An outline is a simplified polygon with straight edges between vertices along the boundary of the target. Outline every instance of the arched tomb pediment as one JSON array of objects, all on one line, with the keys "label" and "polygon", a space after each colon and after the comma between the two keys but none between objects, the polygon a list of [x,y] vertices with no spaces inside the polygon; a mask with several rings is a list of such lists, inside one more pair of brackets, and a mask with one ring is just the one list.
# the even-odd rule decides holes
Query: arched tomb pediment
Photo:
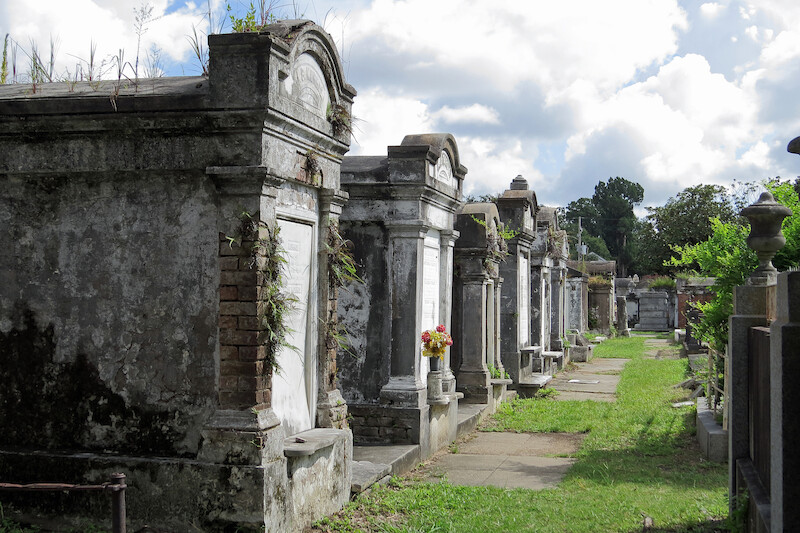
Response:
[{"label": "arched tomb pediment", "polygon": [[289,46],[288,61],[290,66],[281,76],[281,87],[283,92],[302,105],[316,114],[325,117],[331,104],[343,105],[348,109],[356,92],[354,88],[344,81],[343,69],[337,49],[330,36],[319,26],[309,21],[299,20],[280,21],[266,28],[271,35],[278,37]]},{"label": "arched tomb pediment", "polygon": [[436,157],[435,161],[429,160],[428,174],[434,179],[459,190],[468,169],[461,164],[458,148],[454,137],[447,133],[432,133],[428,134],[414,134],[405,136],[400,146],[429,146],[431,151]]}]

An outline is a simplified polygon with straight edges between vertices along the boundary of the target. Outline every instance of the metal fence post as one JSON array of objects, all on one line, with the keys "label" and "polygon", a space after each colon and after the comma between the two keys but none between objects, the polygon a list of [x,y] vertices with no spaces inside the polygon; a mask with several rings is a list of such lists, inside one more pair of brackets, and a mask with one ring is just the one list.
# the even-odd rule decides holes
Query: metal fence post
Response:
[{"label": "metal fence post", "polygon": [[126,477],[124,473],[115,473],[111,475],[111,482],[113,486],[112,491],[112,529],[113,533],[126,533],[126,505],[125,501]]}]

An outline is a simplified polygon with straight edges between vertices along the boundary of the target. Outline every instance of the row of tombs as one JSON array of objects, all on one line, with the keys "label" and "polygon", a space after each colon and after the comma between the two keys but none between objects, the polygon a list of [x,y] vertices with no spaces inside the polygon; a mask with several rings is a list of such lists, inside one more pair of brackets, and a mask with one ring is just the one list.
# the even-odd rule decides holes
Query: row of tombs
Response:
[{"label": "row of tombs", "polygon": [[[0,481],[97,483],[119,470],[127,475],[130,520],[180,531],[240,529],[295,531],[340,508],[350,496],[355,446],[413,444],[421,459],[455,439],[460,405],[473,404],[493,409],[507,386],[525,396],[536,390],[563,361],[565,332],[587,329],[587,277],[565,265],[567,245],[552,208],[541,207],[524,179],[517,177],[495,203],[464,203],[461,190],[467,171],[450,134],[409,135],[381,156],[349,157],[349,114],[356,91],[346,82],[331,38],[312,22],[277,23],[262,33],[209,36],[209,76],[142,80],[136,86],[88,85],[0,85],[0,219],[7,230],[0,234],[0,475]],[[107,516],[104,496],[4,493],[3,500],[22,510],[58,516]],[[420,333],[442,323],[455,340],[436,372],[421,352]],[[349,274],[347,252],[352,252],[358,270]]]}]

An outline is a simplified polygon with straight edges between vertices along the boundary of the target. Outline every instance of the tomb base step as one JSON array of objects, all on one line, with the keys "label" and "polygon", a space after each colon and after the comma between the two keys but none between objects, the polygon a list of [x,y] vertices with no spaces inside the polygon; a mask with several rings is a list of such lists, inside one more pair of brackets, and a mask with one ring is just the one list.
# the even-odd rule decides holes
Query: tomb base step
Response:
[{"label": "tomb base step", "polygon": [[552,375],[542,374],[533,374],[532,376],[524,381],[517,384],[517,392],[520,397],[525,398],[533,397],[540,389],[545,388],[552,379]]},{"label": "tomb base step", "polygon": [[359,494],[374,484],[379,482],[385,477],[389,475],[392,469],[392,465],[383,463],[375,463],[368,461],[353,461],[352,466],[351,494]]},{"label": "tomb base step", "polygon": [[457,435],[460,436],[474,430],[483,418],[483,414],[488,408],[488,404],[479,404],[459,404],[458,419],[458,424]]},{"label": "tomb base step", "polygon": [[553,372],[563,369],[564,363],[564,351],[544,351],[541,356],[545,359],[549,359],[550,363],[547,365],[552,373]]},{"label": "tomb base step", "polygon": [[353,446],[353,459],[356,461],[365,461],[378,464],[385,464],[390,465],[391,469],[390,473],[396,475],[400,475],[411,470],[418,464],[421,459],[421,447],[417,444],[403,444],[399,445],[363,445]]}]

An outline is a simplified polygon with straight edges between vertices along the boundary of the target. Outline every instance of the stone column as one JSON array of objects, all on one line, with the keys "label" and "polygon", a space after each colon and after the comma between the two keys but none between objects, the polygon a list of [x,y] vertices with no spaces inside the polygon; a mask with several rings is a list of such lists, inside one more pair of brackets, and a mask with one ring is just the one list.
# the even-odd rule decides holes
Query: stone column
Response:
[{"label": "stone column", "polygon": [[503,278],[499,277],[495,281],[494,331],[493,340],[495,344],[494,351],[494,363],[493,363],[500,372],[502,377],[506,371],[502,362],[501,341],[501,310],[502,302],[501,302]]},{"label": "stone column", "polygon": [[777,305],[776,320],[771,324],[770,357],[771,361],[770,382],[773,392],[771,396],[771,472],[771,486],[770,490],[772,531],[789,531],[792,525],[800,523],[800,507],[794,507],[793,502],[800,501],[800,486],[797,482],[800,471],[800,457],[795,450],[800,438],[800,426],[796,422],[796,411],[800,401],[800,384],[797,379],[800,374],[800,360],[797,356],[800,343],[800,272],[787,272],[778,274],[777,287]]},{"label": "stone column", "polygon": [[427,407],[426,385],[421,372],[421,351],[420,344],[423,282],[422,278],[424,255],[424,240],[429,227],[421,223],[387,225],[390,241],[388,278],[391,294],[391,309],[387,310],[391,315],[391,348],[390,377],[388,382],[382,389],[380,395],[382,403],[394,404],[398,407]]},{"label": "stone column", "polygon": [[454,341],[460,343],[462,356],[457,378],[457,390],[464,393],[464,401],[468,403],[489,403],[492,393],[489,374],[485,360],[487,332],[486,323],[482,310],[486,310],[487,298],[487,278],[483,275],[464,276],[463,285],[461,303],[462,328],[460,338]]},{"label": "stone column", "polygon": [[[451,287],[453,276],[454,246],[456,241],[459,236],[459,232],[454,230],[440,230],[440,268],[441,272],[440,283],[440,288]],[[440,303],[440,323],[445,325],[448,332],[452,332],[452,325],[451,321],[453,300],[452,295],[452,290],[444,290],[442,296]],[[451,352],[448,348],[444,357],[442,387],[444,393],[453,393],[456,389],[456,378],[452,371],[451,362]]]},{"label": "stone column", "polygon": [[627,306],[627,300],[625,296],[616,296],[616,325],[618,336],[630,337],[630,331],[628,327]]},{"label": "stone column", "polygon": [[563,326],[563,319],[564,305],[563,307],[564,270],[557,267],[551,271],[551,285],[550,330],[550,349],[554,351],[563,351],[563,342],[562,338],[564,333]]},{"label": "stone column", "polygon": [[[226,464],[235,456],[237,465],[260,465],[273,484],[271,491],[286,493],[286,459],[283,454],[283,432],[278,418],[271,407],[271,388],[272,368],[268,361],[266,343],[259,336],[258,312],[260,287],[257,263],[252,265],[251,243],[243,242],[244,246],[231,245],[226,237],[237,234],[242,208],[270,227],[275,225],[276,188],[282,181],[269,175],[264,167],[210,167],[206,171],[214,181],[220,194],[218,221],[220,236],[220,287],[219,408],[202,429],[203,442],[197,458],[203,462]],[[274,507],[267,512],[281,517]]]},{"label": "stone column", "polygon": [[338,387],[336,379],[337,372],[338,342],[326,332],[338,332],[338,287],[331,281],[327,254],[325,244],[330,237],[332,229],[338,231],[339,217],[348,198],[347,194],[335,189],[322,189],[320,193],[320,213],[321,217],[318,276],[319,311],[318,316],[324,317],[326,333],[320,336],[317,382],[318,386],[316,425],[322,427],[342,429],[347,426],[347,406]]},{"label": "stone column", "polygon": [[495,326],[495,287],[494,280],[490,278],[486,281],[486,299],[484,311],[486,320],[485,329],[486,341],[485,364],[496,366],[495,361],[495,339],[496,335]]},{"label": "stone column", "polygon": [[[786,243],[780,229],[782,219],[792,213],[789,209],[776,203],[769,192],[762,194],[758,202],[742,210],[741,214],[751,221],[751,231],[746,243],[757,252],[760,264],[747,280],[746,285],[735,287],[733,293],[733,313],[729,319],[728,356],[729,374],[726,386],[728,393],[729,440],[728,444],[730,512],[734,511],[735,503],[734,497],[739,494],[737,462],[750,458],[749,404],[749,351],[748,334],[751,327],[768,325],[774,308],[777,272],[771,262],[772,256]],[[773,357],[772,366],[779,364]],[[771,368],[771,376],[777,369]]]}]

